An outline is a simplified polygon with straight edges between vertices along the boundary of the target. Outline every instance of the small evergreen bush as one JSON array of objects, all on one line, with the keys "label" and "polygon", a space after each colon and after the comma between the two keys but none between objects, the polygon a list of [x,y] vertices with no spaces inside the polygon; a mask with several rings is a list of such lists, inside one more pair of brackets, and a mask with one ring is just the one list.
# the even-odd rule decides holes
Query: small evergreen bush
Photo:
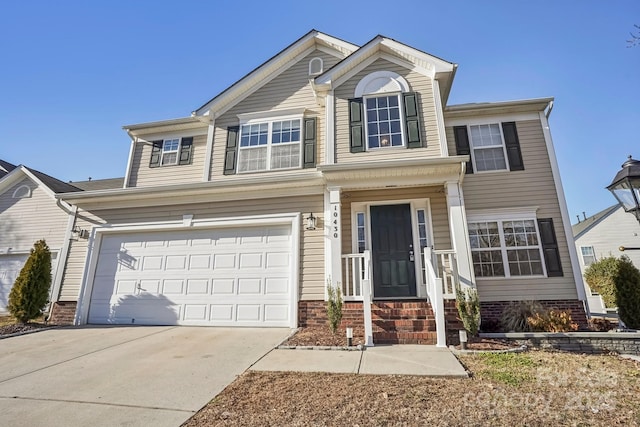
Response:
[{"label": "small evergreen bush", "polygon": [[341,290],[339,286],[334,287],[329,282],[327,285],[328,298],[327,305],[327,314],[331,331],[335,334],[337,331],[341,322],[343,313],[342,308],[343,304]]},{"label": "small evergreen bush", "polygon": [[30,255],[11,289],[7,308],[13,317],[20,323],[25,323],[42,315],[44,309],[48,301],[50,285],[51,285],[51,253],[44,239],[40,240],[35,243],[33,250],[31,249]]},{"label": "small evergreen bush", "polygon": [[619,260],[612,256],[601,259],[589,265],[585,271],[584,277],[591,290],[601,295],[607,308],[616,308],[615,283],[615,276],[617,276]]},{"label": "small evergreen bush", "polygon": [[465,329],[473,336],[477,335],[480,325],[480,304],[478,294],[476,289],[468,288],[464,291],[462,291],[459,285],[456,285],[456,307]]},{"label": "small evergreen bush", "polygon": [[640,271],[636,268],[628,257],[623,255],[619,260],[617,273],[615,277],[615,294],[619,317],[629,329],[640,329]]}]

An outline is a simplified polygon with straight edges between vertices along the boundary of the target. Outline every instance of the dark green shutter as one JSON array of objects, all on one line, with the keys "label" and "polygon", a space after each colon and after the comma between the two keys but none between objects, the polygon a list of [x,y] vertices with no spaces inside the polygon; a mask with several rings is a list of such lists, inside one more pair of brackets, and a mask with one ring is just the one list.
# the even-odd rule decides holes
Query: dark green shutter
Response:
[{"label": "dark green shutter", "polygon": [[163,143],[162,139],[158,141],[153,141],[152,144],[152,149],[150,162],[149,167],[153,168],[158,167],[160,166],[162,151]]},{"label": "dark green shutter", "polygon": [[353,99],[349,99],[349,117],[350,139],[350,150],[352,153],[365,152],[364,133],[363,101],[362,98],[355,98]]},{"label": "dark green shutter", "polygon": [[225,156],[224,167],[224,175],[236,174],[236,168],[238,147],[238,143],[239,133],[240,129],[239,126],[228,127],[227,139]]},{"label": "dark green shutter", "polygon": [[[455,126],[453,129],[457,155],[470,155],[470,146],[468,134],[467,126]],[[473,166],[470,157],[470,160],[466,162],[466,174],[473,174]]]},{"label": "dark green shutter", "polygon": [[502,125],[506,148],[510,169],[511,171],[524,170],[524,166],[515,122],[504,122]]},{"label": "dark green shutter", "polygon": [[407,140],[407,148],[419,148],[423,146],[420,134],[420,125],[418,103],[417,94],[413,92],[409,92],[402,95],[404,107],[406,136]]},{"label": "dark green shutter", "polygon": [[316,118],[305,118],[303,130],[304,130],[303,143],[303,168],[312,168],[316,166]]},{"label": "dark green shutter", "polygon": [[548,277],[559,277],[563,276],[563,272],[560,257],[557,239],[552,218],[542,218],[538,220],[538,224],[542,247],[544,255]]},{"label": "dark green shutter", "polygon": [[178,165],[182,165],[191,164],[192,162],[193,137],[186,138],[182,138],[181,143],[180,153]]}]

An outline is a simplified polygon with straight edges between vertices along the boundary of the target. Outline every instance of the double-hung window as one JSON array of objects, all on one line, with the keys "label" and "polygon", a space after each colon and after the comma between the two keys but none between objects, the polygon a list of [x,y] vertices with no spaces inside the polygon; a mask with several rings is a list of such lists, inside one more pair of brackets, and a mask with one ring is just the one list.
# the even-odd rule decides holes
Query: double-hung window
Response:
[{"label": "double-hung window", "polygon": [[404,145],[402,127],[400,97],[397,93],[392,95],[374,96],[366,96],[364,100],[366,111],[367,144],[369,149],[393,147],[400,147]]},{"label": "double-hung window", "polygon": [[301,168],[301,118],[292,118],[284,120],[262,121],[245,123],[240,126],[240,138],[238,158],[238,172],[250,172],[282,169]]},{"label": "double-hung window", "polygon": [[179,137],[174,139],[167,139],[163,141],[161,159],[161,166],[169,165],[173,165],[177,164],[178,160],[178,156],[180,145],[180,141]]},{"label": "double-hung window", "polygon": [[581,246],[581,253],[583,261],[583,265],[586,267],[590,265],[596,261],[595,251],[594,250],[593,246]]},{"label": "double-hung window", "polygon": [[490,124],[474,125],[470,126],[470,140],[472,151],[472,156],[475,167],[478,172],[489,171],[507,170],[508,168],[506,157],[506,152],[500,125],[496,123]]},{"label": "double-hung window", "polygon": [[469,232],[474,270],[476,277],[504,277],[541,276],[545,274],[543,262],[543,255],[536,220],[532,219],[518,219],[512,220],[478,221],[469,223]]}]

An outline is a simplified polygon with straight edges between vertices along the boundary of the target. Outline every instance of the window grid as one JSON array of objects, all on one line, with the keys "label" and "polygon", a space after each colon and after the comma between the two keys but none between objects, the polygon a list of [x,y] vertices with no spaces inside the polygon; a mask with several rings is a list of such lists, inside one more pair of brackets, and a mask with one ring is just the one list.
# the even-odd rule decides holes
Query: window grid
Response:
[{"label": "window grid", "polygon": [[590,265],[596,261],[595,252],[593,246],[581,246],[581,254],[583,259],[583,263],[585,267]]},{"label": "window grid", "polygon": [[403,146],[402,128],[402,124],[399,99],[399,95],[371,97],[365,97],[367,129],[367,139],[369,148],[382,148]]},{"label": "window grid", "polygon": [[540,276],[544,274],[541,250],[535,220],[506,220],[504,221],[496,221],[474,222],[469,224],[470,241],[475,274],[479,277],[503,277],[526,276]]},{"label": "window grid", "polygon": [[502,170],[507,170],[507,164],[503,139],[500,124],[492,124],[474,125],[470,126],[470,137],[474,160],[474,166],[478,172]]},{"label": "window grid", "polygon": [[297,119],[285,120],[242,125],[241,130],[238,165],[238,172],[249,172],[282,169],[297,168],[301,166],[301,120]]},{"label": "window grid", "polygon": [[363,253],[366,249],[366,233],[365,216],[365,212],[356,212],[357,230],[357,241],[358,253]]},{"label": "window grid", "polygon": [[176,139],[172,139],[164,140],[163,143],[162,152],[161,165],[173,165],[177,163],[179,146],[180,146],[180,139],[178,138]]}]

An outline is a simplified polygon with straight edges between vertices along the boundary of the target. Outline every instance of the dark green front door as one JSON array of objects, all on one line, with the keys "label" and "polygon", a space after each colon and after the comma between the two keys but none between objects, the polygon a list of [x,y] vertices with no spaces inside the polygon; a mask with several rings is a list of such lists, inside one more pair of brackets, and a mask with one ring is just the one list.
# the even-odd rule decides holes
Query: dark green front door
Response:
[{"label": "dark green front door", "polygon": [[416,297],[416,282],[411,219],[411,209],[409,204],[401,204],[398,205],[370,206],[371,220],[371,238],[373,271],[374,293],[374,298],[395,297]]}]

